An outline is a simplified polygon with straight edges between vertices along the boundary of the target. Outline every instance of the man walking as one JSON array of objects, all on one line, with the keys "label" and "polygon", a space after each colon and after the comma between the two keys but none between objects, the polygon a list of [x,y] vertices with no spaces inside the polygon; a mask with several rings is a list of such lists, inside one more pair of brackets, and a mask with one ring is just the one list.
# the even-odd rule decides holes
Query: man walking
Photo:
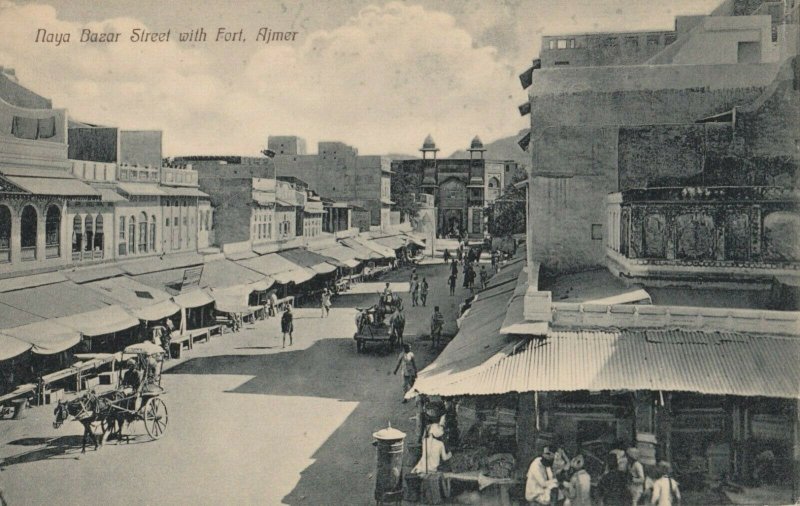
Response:
[{"label": "man walking", "polygon": [[454,272],[453,274],[451,274],[448,280],[449,288],[449,295],[452,296],[454,295],[457,281],[457,276]]},{"label": "man walking", "polygon": [[[403,344],[403,351],[399,357],[394,373],[396,375],[401,366],[403,366],[403,376],[404,380],[403,385],[403,391],[404,395],[413,387],[417,374],[417,367],[415,363],[414,356],[408,344]],[[404,397],[402,402],[405,403],[408,401]]]},{"label": "man walking", "polygon": [[423,307],[425,307],[429,289],[428,281],[423,277],[421,284],[419,286],[420,301]]},{"label": "man walking", "polygon": [[431,318],[431,330],[432,348],[438,345],[441,338],[442,333],[444,324],[444,317],[440,311],[439,306],[435,306],[434,311]]},{"label": "man walking", "polygon": [[288,333],[289,339],[289,346],[293,345],[293,315],[291,311],[291,305],[287,305],[285,310],[281,318],[281,329],[283,336],[283,343],[282,347],[285,348],[286,345],[285,340]]},{"label": "man walking", "polygon": [[419,283],[416,274],[411,282],[410,288],[412,300],[412,307],[418,306],[419,290]]},{"label": "man walking", "polygon": [[449,249],[445,249],[443,255],[444,263],[446,264],[450,261],[451,257],[451,255],[449,251]]},{"label": "man walking", "polygon": [[323,318],[328,317],[331,305],[331,295],[327,288],[324,288],[321,297],[321,317]]}]

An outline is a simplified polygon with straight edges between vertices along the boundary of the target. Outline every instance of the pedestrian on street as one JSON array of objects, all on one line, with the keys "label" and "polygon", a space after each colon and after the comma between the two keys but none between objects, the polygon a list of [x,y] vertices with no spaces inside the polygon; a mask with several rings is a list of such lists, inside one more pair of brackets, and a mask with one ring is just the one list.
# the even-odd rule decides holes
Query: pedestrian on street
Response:
[{"label": "pedestrian on street", "polygon": [[499,256],[497,250],[493,250],[491,253],[491,265],[492,269],[496,274],[498,271],[498,258]]},{"label": "pedestrian on street", "polygon": [[449,295],[452,296],[455,294],[455,289],[457,281],[457,276],[455,273],[451,274],[448,280],[449,286]]},{"label": "pedestrian on street", "polygon": [[628,476],[626,471],[620,469],[620,464],[615,454],[609,453],[606,458],[607,470],[601,477],[597,485],[600,497],[604,506],[631,504],[630,491],[628,485]]},{"label": "pedestrian on street", "polygon": [[591,495],[591,478],[588,472],[584,468],[585,463],[583,456],[579,454],[571,460],[570,468],[574,471],[569,481],[563,484],[564,494],[570,500],[571,506],[592,506]]},{"label": "pedestrian on street", "polygon": [[463,258],[463,249],[460,244],[457,253],[457,259],[459,263],[462,262]]},{"label": "pedestrian on street", "polygon": [[469,286],[470,273],[472,269],[471,265],[467,264],[464,269],[463,274],[463,288],[468,288]]},{"label": "pedestrian on street", "polygon": [[627,456],[629,460],[628,471],[630,479],[629,486],[632,502],[631,501],[632,506],[636,506],[638,503],[645,490],[645,474],[643,466],[639,459],[640,459],[640,453],[639,449],[635,447],[632,447],[627,450]]},{"label": "pedestrian on street", "polygon": [[429,290],[429,286],[427,280],[423,277],[422,281],[419,286],[420,301],[423,307],[426,306],[426,302]]},{"label": "pedestrian on street", "polygon": [[[410,280],[412,280],[417,276],[416,272],[416,268],[412,268],[410,276]],[[388,283],[387,284],[388,286]]]},{"label": "pedestrian on street", "polygon": [[452,259],[451,264],[451,274],[456,275],[457,275],[459,271],[458,266],[456,259]]},{"label": "pedestrian on street", "polygon": [[291,309],[291,305],[287,305],[283,314],[281,318],[281,329],[283,336],[283,348],[285,348],[286,343],[285,343],[287,334],[289,337],[289,346],[293,345],[293,315]]},{"label": "pedestrian on street", "polygon": [[328,317],[331,305],[331,295],[327,288],[324,288],[321,297],[321,317],[323,318]]},{"label": "pedestrian on street", "polygon": [[412,301],[412,307],[419,306],[419,300],[418,302],[420,290],[419,282],[417,276],[414,276],[413,280],[412,280],[410,289],[411,293]]},{"label": "pedestrian on street", "polygon": [[446,264],[450,261],[451,257],[451,255],[449,251],[449,249],[445,249],[443,255],[444,263]]},{"label": "pedestrian on street", "polygon": [[653,485],[653,490],[651,500],[651,505],[662,506],[672,506],[681,502],[681,495],[676,481],[670,477],[672,472],[671,463],[664,461],[660,461],[658,467],[661,476]]},{"label": "pedestrian on street", "polygon": [[417,376],[417,367],[415,363],[413,351],[412,353],[409,344],[403,344],[403,351],[400,355],[394,372],[395,376],[402,365],[403,367],[403,376],[404,380],[403,385],[403,391],[404,397],[402,402],[406,404],[405,394],[412,388]]},{"label": "pedestrian on street", "polygon": [[481,288],[484,289],[486,288],[488,280],[488,273],[485,268],[485,265],[481,265],[480,268],[480,272]]},{"label": "pedestrian on street", "polygon": [[402,306],[400,306],[390,319],[390,327],[396,339],[399,344],[403,345],[404,343],[403,337],[405,324],[406,322]]}]

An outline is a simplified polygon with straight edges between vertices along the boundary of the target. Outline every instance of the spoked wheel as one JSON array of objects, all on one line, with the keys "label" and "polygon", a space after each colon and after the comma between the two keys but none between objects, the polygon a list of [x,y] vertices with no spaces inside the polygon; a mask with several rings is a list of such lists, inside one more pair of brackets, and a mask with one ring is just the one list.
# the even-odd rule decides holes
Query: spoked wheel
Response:
[{"label": "spoked wheel", "polygon": [[164,435],[168,422],[168,412],[165,404],[159,397],[153,397],[147,401],[143,409],[143,419],[146,431],[152,439],[159,439]]}]

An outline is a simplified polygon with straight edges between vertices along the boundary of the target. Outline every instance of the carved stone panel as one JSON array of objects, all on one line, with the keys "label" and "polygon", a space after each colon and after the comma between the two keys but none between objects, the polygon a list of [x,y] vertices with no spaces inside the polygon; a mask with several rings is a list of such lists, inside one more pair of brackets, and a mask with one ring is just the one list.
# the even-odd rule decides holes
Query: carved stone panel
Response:
[{"label": "carved stone panel", "polygon": [[750,256],[750,238],[749,215],[745,212],[732,212],[725,215],[724,234],[724,242],[725,260],[747,260]]},{"label": "carved stone panel", "polygon": [[665,217],[661,214],[648,214],[643,221],[643,242],[642,249],[644,258],[666,258],[667,236],[666,222]]},{"label": "carved stone panel", "polygon": [[679,215],[676,220],[677,236],[677,245],[676,258],[681,259],[706,259],[710,260],[715,258],[714,246],[715,240],[715,229],[713,218],[704,212],[700,211],[692,213],[687,213]]}]

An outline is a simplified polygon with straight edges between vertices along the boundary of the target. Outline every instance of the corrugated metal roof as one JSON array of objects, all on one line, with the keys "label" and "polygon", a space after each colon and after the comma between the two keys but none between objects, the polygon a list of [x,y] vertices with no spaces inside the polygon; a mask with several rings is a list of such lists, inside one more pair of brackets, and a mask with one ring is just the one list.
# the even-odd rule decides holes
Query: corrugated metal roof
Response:
[{"label": "corrugated metal roof", "polygon": [[508,336],[500,333],[500,329],[505,317],[507,305],[515,290],[517,284],[509,282],[521,276],[524,262],[515,262],[493,277],[493,286],[479,293],[463,320],[458,333],[437,358],[419,373],[414,389],[422,393],[427,393],[443,384],[449,384],[461,378],[474,375],[477,368],[483,368],[494,359],[505,356],[508,348],[517,342],[516,336]]},{"label": "corrugated metal roof", "polygon": [[499,394],[510,392],[598,390],[659,390],[697,392],[703,394],[800,398],[800,340],[793,338],[768,337],[729,332],[713,332],[670,330],[649,330],[645,331],[553,331],[545,338],[533,339],[525,343],[522,351],[508,356],[487,367],[476,368],[474,374],[429,386],[427,393],[447,396]]}]

